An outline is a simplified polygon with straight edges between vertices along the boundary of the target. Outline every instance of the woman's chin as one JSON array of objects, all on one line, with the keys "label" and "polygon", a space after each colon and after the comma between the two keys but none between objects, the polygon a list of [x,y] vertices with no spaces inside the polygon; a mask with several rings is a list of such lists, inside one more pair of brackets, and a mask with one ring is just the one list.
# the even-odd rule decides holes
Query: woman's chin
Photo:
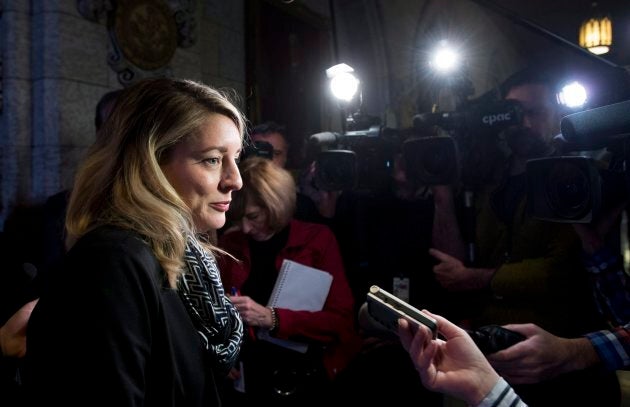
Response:
[{"label": "woman's chin", "polygon": [[198,232],[205,233],[218,230],[225,225],[226,221],[225,215],[221,216],[215,216],[207,218],[200,222],[196,222],[196,227]]}]

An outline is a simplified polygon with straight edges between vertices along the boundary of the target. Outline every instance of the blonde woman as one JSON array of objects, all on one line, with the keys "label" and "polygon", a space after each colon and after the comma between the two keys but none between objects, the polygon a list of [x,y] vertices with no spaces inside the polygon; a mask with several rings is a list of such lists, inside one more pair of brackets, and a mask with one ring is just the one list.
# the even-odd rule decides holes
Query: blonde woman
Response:
[{"label": "blonde woman", "polygon": [[[221,235],[219,246],[241,261],[225,256],[219,257],[224,286],[238,294],[231,297],[246,324],[254,330],[269,330],[272,335],[280,339],[291,339],[309,343],[309,350],[306,355],[260,340],[254,340],[255,335],[249,335],[243,348],[242,365],[244,369],[245,402],[264,404],[263,400],[274,402],[276,406],[291,405],[311,406],[327,402],[332,395],[326,390],[333,380],[348,364],[358,350],[359,338],[355,330],[354,299],[347,281],[337,241],[329,228],[323,225],[293,220],[296,198],[295,183],[290,173],[266,158],[252,157],[241,162],[243,189],[234,194],[234,200],[228,216],[239,230]],[[333,276],[332,283],[323,310],[315,312],[266,307],[284,258],[325,271]],[[235,378],[244,372],[232,372]]]},{"label": "blonde woman", "polygon": [[215,248],[207,242],[207,236],[224,224],[232,193],[243,185],[237,166],[243,139],[244,118],[224,94],[196,82],[161,78],[141,81],[123,92],[97,140],[79,169],[70,200],[66,223],[71,247],[60,273],[56,275],[32,313],[27,336],[26,391],[37,405],[178,406],[206,406],[220,405],[216,382],[229,371],[238,355],[242,337],[242,322],[234,306],[224,294],[214,256]]}]

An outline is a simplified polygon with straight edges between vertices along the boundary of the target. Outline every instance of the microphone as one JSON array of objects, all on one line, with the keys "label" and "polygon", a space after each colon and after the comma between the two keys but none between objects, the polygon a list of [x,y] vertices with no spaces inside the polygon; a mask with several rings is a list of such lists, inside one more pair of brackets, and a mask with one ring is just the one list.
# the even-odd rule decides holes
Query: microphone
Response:
[{"label": "microphone", "polygon": [[560,124],[562,136],[569,142],[581,146],[586,146],[585,149],[594,148],[602,143],[602,139],[607,139],[616,136],[630,134],[630,100],[628,100],[568,115],[562,118]]},{"label": "microphone", "polygon": [[432,126],[436,125],[448,129],[459,127],[463,127],[465,124],[465,116],[463,113],[455,112],[438,112],[436,113],[422,113],[418,114],[413,117],[413,124],[414,128],[423,130],[428,126]]},{"label": "microphone", "polygon": [[309,137],[309,142],[316,145],[331,144],[335,144],[339,138],[339,136],[337,133],[329,132],[323,132],[314,134]]},{"label": "microphone", "polygon": [[521,124],[523,115],[522,108],[518,102],[511,100],[505,100],[489,103],[469,105],[460,111],[429,113],[424,113],[414,116],[413,121],[415,129],[423,129],[427,126],[436,125],[448,130],[459,129],[465,129],[472,132],[498,132],[509,126]]}]

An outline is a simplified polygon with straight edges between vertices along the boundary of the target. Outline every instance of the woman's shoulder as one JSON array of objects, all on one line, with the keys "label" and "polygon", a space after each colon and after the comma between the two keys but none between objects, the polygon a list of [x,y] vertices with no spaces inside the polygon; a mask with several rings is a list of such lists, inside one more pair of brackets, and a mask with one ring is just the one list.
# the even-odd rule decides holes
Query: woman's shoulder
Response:
[{"label": "woman's shoulder", "polygon": [[113,226],[100,226],[90,231],[81,237],[70,250],[68,254],[70,259],[90,258],[93,263],[99,262],[104,263],[120,263],[129,262],[140,263],[147,267],[157,267],[158,261],[149,244],[140,234],[134,231]]},{"label": "woman's shoulder", "polygon": [[104,226],[93,229],[81,237],[67,254],[62,268],[57,278],[62,282],[77,280],[87,286],[107,286],[109,291],[116,291],[127,292],[131,287],[142,286],[142,290],[149,289],[157,294],[164,283],[164,271],[149,244],[142,239],[141,235],[133,231],[109,226]]},{"label": "woman's shoulder", "polygon": [[94,246],[99,246],[102,248],[110,248],[134,252],[150,250],[150,247],[140,234],[132,230],[111,226],[100,226],[91,230],[82,236],[72,248],[84,248]]}]

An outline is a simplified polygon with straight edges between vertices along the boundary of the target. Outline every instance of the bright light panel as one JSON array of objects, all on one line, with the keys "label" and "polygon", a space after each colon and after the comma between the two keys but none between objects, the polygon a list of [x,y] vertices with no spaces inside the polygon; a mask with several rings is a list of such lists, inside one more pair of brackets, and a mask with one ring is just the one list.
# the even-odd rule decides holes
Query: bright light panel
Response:
[{"label": "bright light panel", "polygon": [[345,73],[350,73],[354,72],[354,69],[350,66],[344,63],[340,63],[333,66],[327,69],[326,70],[326,74],[329,79],[331,79],[340,74]]},{"label": "bright light panel", "polygon": [[460,57],[456,51],[446,45],[446,43],[443,43],[434,51],[433,56],[430,62],[431,66],[437,71],[442,73],[446,73],[451,72],[456,69],[459,64]]},{"label": "bright light panel", "polygon": [[573,82],[569,84],[564,86],[561,91],[558,95],[559,102],[568,107],[573,108],[581,107],[586,103],[587,99],[587,93],[585,88],[579,82]]},{"label": "bright light panel", "polygon": [[339,99],[347,102],[351,101],[357,92],[359,85],[359,81],[354,75],[349,72],[342,72],[333,77],[330,82],[330,88],[334,96]]}]

